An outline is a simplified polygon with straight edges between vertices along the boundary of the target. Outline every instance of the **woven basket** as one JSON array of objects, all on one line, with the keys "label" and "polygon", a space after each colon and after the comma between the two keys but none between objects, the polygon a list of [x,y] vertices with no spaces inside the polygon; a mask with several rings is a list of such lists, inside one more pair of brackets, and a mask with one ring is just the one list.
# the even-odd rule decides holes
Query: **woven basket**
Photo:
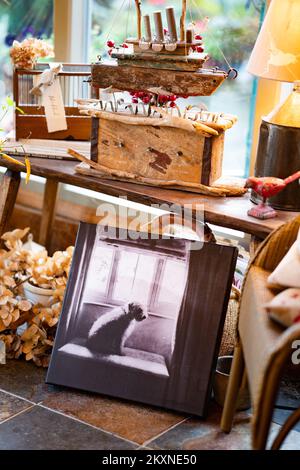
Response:
[{"label": "woven basket", "polygon": [[236,344],[237,338],[237,334],[238,312],[241,293],[237,287],[232,286],[231,294],[225,321],[219,354],[219,356],[225,356],[232,355]]}]

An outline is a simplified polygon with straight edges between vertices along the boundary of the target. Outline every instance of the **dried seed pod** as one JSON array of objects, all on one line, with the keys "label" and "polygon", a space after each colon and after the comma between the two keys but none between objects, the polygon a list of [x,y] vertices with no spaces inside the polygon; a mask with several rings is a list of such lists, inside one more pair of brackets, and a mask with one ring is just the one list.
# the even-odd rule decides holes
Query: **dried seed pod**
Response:
[{"label": "dried seed pod", "polygon": [[32,308],[32,304],[27,300],[22,300],[18,302],[18,308],[22,311],[26,312],[28,311]]}]

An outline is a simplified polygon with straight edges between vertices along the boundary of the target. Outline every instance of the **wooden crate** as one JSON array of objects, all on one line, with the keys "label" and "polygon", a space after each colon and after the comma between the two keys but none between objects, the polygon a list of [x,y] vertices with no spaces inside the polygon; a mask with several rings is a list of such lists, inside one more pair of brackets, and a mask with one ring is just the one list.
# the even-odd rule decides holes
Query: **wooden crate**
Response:
[{"label": "wooden crate", "polygon": [[199,184],[210,185],[221,176],[224,141],[224,131],[219,131],[219,136],[206,136],[202,134],[172,127],[153,126],[149,117],[149,125],[132,125],[122,122],[116,114],[113,120],[93,117],[91,159],[102,166],[125,174],[131,174],[139,177],[137,182],[141,182],[159,185],[167,181],[180,181],[180,184],[188,187]]},{"label": "wooden crate", "polygon": [[38,64],[34,70],[14,69],[14,100],[17,106],[21,108],[25,114],[16,113],[16,139],[40,139],[67,140],[86,141],[90,140],[91,130],[91,122],[89,117],[80,115],[78,108],[73,100],[80,98],[89,98],[91,94],[91,88],[88,79],[90,76],[90,65],[84,64],[63,64],[63,70],[59,75],[65,108],[68,129],[63,131],[49,133],[47,127],[44,109],[40,104],[39,98],[30,94],[30,90],[34,87],[34,77],[42,73],[50,64]]}]

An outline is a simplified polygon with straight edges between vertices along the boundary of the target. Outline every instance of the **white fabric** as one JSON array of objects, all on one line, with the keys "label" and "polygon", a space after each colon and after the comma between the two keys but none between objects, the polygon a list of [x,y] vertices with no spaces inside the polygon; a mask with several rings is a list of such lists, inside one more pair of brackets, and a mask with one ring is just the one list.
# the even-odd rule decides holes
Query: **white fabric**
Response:
[{"label": "white fabric", "polygon": [[276,286],[289,287],[300,288],[300,229],[298,235],[296,242],[292,246],[286,255],[279,264],[269,277],[268,282],[269,286]]}]

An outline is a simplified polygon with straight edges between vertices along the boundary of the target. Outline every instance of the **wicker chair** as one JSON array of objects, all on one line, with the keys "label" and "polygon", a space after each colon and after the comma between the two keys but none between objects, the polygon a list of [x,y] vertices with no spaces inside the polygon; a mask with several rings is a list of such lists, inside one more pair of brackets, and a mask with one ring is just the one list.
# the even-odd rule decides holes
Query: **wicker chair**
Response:
[{"label": "wicker chair", "polygon": [[[300,340],[300,323],[296,324],[285,330],[269,319],[263,307],[264,304],[273,298],[274,294],[266,285],[268,276],[279,263],[295,241],[300,227],[300,215],[269,235],[267,239],[261,244],[253,258],[248,269],[242,291],[238,325],[238,341],[235,349],[233,362],[221,423],[221,429],[225,432],[231,431],[238,393],[241,386],[247,379],[251,398],[253,412],[252,423],[252,448],[258,450],[265,449],[271,424],[274,407],[284,367],[291,361],[294,340]],[[300,410],[296,410],[282,428],[273,445],[273,449],[279,448],[288,433],[300,418]]]}]

